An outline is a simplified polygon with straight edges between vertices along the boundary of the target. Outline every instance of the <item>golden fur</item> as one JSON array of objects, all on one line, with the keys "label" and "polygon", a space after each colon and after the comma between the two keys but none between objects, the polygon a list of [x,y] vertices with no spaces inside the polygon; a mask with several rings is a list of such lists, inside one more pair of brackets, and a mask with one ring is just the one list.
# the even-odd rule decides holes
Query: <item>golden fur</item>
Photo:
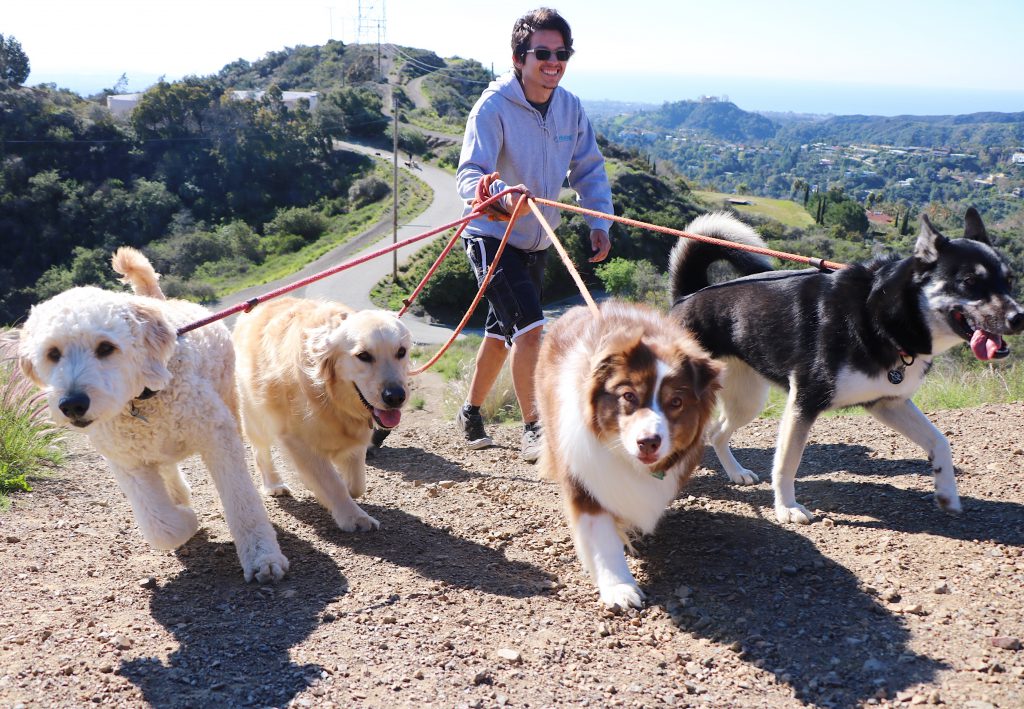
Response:
[{"label": "golden fur", "polygon": [[352,501],[365,491],[365,453],[375,419],[378,427],[393,428],[399,421],[408,386],[408,352],[412,341],[408,330],[392,313],[372,310],[356,311],[339,304],[283,297],[240,317],[233,334],[238,362],[237,373],[244,432],[252,443],[265,492],[276,496],[290,493],[271,461],[270,445],[277,441],[291,459],[303,483],[330,512],[341,529],[349,531],[376,529],[380,524]]}]

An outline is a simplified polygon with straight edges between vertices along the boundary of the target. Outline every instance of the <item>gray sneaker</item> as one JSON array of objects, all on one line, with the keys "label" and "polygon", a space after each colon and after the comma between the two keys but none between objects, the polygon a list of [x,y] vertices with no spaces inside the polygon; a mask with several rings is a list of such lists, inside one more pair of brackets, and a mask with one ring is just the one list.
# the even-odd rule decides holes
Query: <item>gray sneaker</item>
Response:
[{"label": "gray sneaker", "polygon": [[478,410],[469,410],[465,407],[461,407],[457,413],[456,424],[465,437],[467,449],[477,450],[493,446],[493,441],[486,433],[481,415]]},{"label": "gray sneaker", "polygon": [[534,423],[525,425],[522,437],[521,450],[521,457],[526,461],[530,463],[535,463],[540,457],[542,446],[542,430],[540,424],[536,422]]}]

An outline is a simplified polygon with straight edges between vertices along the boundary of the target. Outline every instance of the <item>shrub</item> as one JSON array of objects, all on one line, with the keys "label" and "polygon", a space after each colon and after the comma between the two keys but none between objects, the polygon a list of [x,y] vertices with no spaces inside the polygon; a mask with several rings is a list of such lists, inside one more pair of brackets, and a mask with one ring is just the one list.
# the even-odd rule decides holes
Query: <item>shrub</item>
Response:
[{"label": "shrub", "polygon": [[296,207],[279,210],[273,220],[264,225],[265,234],[271,235],[288,234],[300,236],[307,242],[315,241],[326,232],[329,227],[329,223],[326,217],[320,212],[307,207]]},{"label": "shrub", "polygon": [[382,199],[391,193],[391,188],[386,181],[379,177],[374,175],[370,175],[356,181],[350,188],[348,194],[349,200],[355,207],[359,207]]},{"label": "shrub", "polygon": [[15,362],[17,343],[17,331],[8,330],[0,334],[0,508],[7,506],[6,493],[31,490],[29,480],[44,473],[47,464],[56,464],[62,461],[61,430],[50,421],[41,395],[21,373]]},{"label": "shrub", "polygon": [[265,251],[269,255],[281,255],[296,252],[305,246],[306,242],[304,238],[298,235],[284,233],[286,234],[277,234],[266,237],[262,240],[262,245]]}]

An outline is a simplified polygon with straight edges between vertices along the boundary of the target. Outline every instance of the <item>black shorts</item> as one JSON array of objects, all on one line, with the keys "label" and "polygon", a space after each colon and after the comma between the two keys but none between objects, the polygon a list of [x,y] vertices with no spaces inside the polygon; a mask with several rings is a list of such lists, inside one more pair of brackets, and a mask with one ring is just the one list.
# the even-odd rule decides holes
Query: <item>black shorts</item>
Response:
[{"label": "black shorts", "polygon": [[[494,274],[484,295],[488,303],[488,313],[485,326],[486,336],[504,339],[509,346],[519,334],[544,325],[546,321],[541,306],[542,287],[547,251],[528,252],[506,245]],[[500,244],[500,240],[489,237],[472,237],[463,237],[463,243],[479,287],[483,280]]]}]

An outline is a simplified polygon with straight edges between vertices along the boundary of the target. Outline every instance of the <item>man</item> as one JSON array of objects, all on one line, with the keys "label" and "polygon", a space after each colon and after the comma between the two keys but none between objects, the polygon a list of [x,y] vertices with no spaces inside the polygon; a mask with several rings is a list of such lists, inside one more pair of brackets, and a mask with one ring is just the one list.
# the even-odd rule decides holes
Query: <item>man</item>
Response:
[{"label": "man", "polygon": [[[501,175],[490,186],[492,196],[512,185],[522,186],[538,197],[556,200],[566,178],[585,208],[612,214],[611,191],[595,135],[578,98],[558,85],[573,53],[570,25],[554,10],[543,7],[521,16],[513,25],[512,42],[514,72],[494,80],[479,98],[468,119],[457,174],[457,187],[469,210],[480,180],[494,171]],[[494,383],[510,350],[513,387],[523,416],[522,457],[531,463],[539,458],[541,430],[534,398],[534,376],[545,319],[541,307],[541,287],[550,240],[525,203],[486,294],[489,306],[484,339],[479,350],[467,400],[456,419],[470,449],[479,449],[494,445],[485,430],[479,409]],[[464,231],[464,247],[480,283],[484,277],[508,224],[478,217]],[[604,261],[610,251],[609,220],[587,217],[594,254],[590,262]],[[553,228],[560,222],[560,209],[539,207]],[[509,214],[514,210],[518,195],[504,196],[502,205]]]}]

